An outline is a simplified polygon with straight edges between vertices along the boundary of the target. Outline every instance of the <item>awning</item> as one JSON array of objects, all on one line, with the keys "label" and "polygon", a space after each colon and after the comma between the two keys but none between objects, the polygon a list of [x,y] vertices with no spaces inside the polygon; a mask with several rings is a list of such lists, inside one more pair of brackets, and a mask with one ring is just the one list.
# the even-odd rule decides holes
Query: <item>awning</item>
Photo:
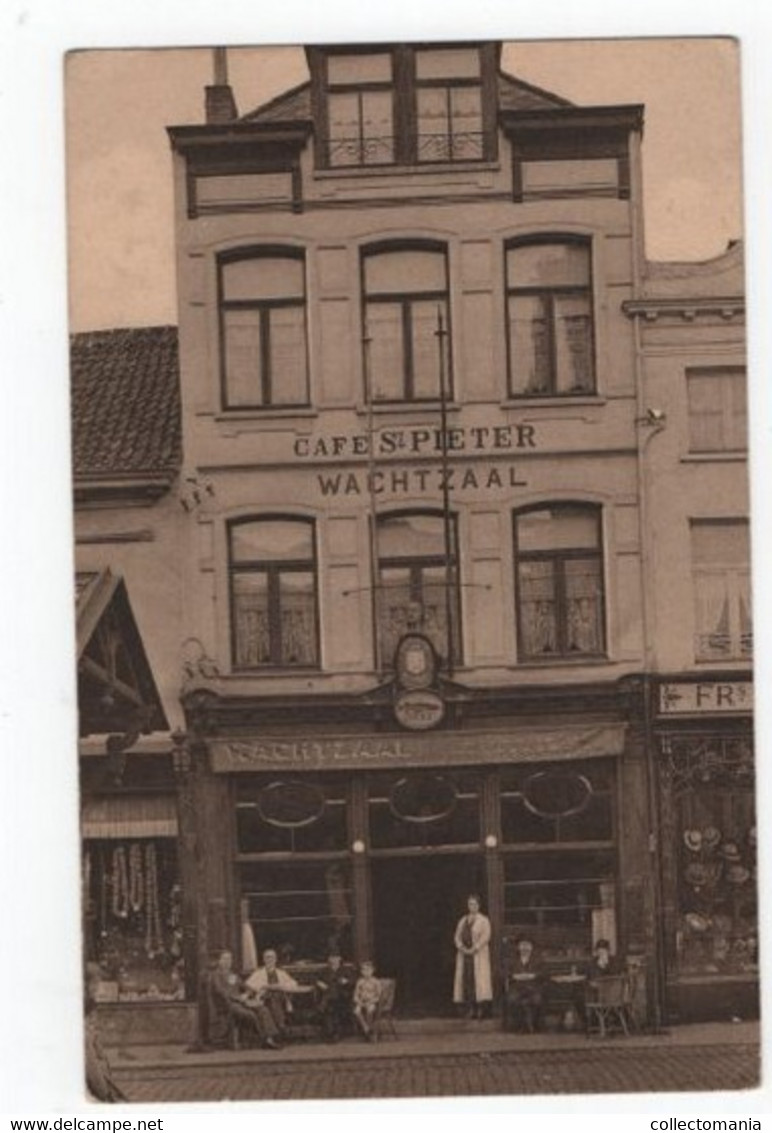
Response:
[{"label": "awning", "polygon": [[137,796],[126,795],[84,799],[81,820],[82,837],[86,839],[121,839],[167,837],[176,837],[178,828],[175,799],[170,795]]}]

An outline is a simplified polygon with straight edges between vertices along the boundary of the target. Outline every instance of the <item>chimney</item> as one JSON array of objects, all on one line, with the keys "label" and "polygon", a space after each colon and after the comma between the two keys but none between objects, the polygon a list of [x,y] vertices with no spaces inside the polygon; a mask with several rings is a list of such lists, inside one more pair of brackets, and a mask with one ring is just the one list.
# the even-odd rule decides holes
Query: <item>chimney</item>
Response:
[{"label": "chimney", "polygon": [[238,117],[237,108],[232,89],[228,81],[226,48],[219,47],[213,49],[214,83],[205,87],[205,111],[207,124],[221,124],[233,121]]}]

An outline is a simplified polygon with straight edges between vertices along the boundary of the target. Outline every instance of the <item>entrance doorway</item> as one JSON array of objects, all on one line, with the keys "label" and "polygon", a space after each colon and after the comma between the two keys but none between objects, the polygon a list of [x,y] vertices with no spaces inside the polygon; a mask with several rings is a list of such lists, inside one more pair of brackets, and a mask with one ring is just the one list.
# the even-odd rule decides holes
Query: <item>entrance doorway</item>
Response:
[{"label": "entrance doorway", "polygon": [[375,859],[371,862],[374,956],[379,975],[396,978],[401,1013],[416,1016],[452,1013],[452,997],[455,962],[454,930],[465,909],[469,893],[478,893],[485,903],[484,860],[479,854],[435,854],[430,857],[408,855]]}]

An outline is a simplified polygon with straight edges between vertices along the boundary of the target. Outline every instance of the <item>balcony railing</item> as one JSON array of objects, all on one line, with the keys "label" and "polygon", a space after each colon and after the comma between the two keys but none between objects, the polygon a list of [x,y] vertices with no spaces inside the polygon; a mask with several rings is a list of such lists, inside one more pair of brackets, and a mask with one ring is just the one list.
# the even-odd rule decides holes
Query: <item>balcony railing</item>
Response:
[{"label": "balcony railing", "polygon": [[[329,138],[323,141],[324,162],[327,167],[336,168],[390,165],[396,162],[396,138],[392,135],[373,137],[362,137],[358,136]],[[414,156],[409,159],[410,163],[426,164],[483,160],[488,150],[485,133],[481,131],[466,132],[422,134],[417,136]]]},{"label": "balcony railing", "polygon": [[697,659],[703,661],[714,660],[733,661],[746,660],[752,657],[753,651],[753,634],[751,630],[737,635],[720,632],[712,632],[698,633],[695,638],[695,655]]}]

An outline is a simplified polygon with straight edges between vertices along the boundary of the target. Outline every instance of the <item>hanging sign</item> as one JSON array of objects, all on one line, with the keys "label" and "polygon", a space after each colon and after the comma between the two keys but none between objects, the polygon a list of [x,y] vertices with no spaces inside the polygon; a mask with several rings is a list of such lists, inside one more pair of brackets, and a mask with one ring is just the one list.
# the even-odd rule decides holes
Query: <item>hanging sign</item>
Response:
[{"label": "hanging sign", "polygon": [[445,703],[439,694],[429,689],[415,689],[402,692],[394,700],[394,714],[399,724],[410,730],[428,730],[438,725],[443,719],[445,712]]}]

